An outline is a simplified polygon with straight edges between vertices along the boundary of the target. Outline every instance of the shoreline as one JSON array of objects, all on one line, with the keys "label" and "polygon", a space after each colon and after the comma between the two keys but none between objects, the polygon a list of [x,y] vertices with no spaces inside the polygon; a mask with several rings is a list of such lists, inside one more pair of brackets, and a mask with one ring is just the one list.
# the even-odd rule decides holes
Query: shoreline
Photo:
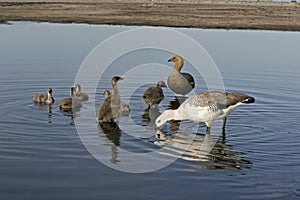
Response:
[{"label": "shoreline", "polygon": [[218,0],[204,1],[188,0],[184,1],[176,0],[172,3],[168,1],[164,2],[160,0],[114,0],[110,1],[102,0],[47,0],[43,1],[37,0],[15,0],[0,0],[0,25],[10,21],[26,21],[39,22],[62,23],[75,23],[94,24],[117,25],[142,26],[155,26],[185,28],[218,29],[257,30],[292,31],[300,31],[300,3],[282,2],[259,2],[222,1]]},{"label": "shoreline", "polygon": [[192,27],[187,27],[175,26],[177,27],[169,26],[149,25],[136,25],[116,24],[106,24],[98,23],[100,24],[95,24],[80,22],[74,22],[68,23],[70,22],[65,23],[61,22],[57,22],[39,21],[7,21],[1,22],[0,20],[0,28],[2,24],[3,25],[13,25],[17,23],[32,24],[36,23],[37,24],[43,24],[64,25],[78,25],[105,26],[110,26],[123,27],[121,26],[128,27],[138,28],[145,27],[169,28],[180,29],[197,29],[211,31],[255,31],[260,32],[258,31],[267,32],[284,32],[295,33],[300,32],[300,31],[281,30],[259,29],[252,29],[226,28],[212,28]]}]

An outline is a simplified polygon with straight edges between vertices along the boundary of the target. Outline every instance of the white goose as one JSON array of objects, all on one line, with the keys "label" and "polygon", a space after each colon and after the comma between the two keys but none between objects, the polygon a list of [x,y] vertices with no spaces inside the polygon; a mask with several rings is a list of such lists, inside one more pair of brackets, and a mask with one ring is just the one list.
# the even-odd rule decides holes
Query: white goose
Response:
[{"label": "white goose", "polygon": [[207,128],[206,133],[210,133],[211,124],[215,120],[219,119],[223,119],[223,133],[225,130],[226,120],[226,116],[232,112],[235,109],[242,104],[247,104],[254,103],[255,99],[253,97],[243,94],[237,93],[221,92],[204,92],[196,94],[190,97],[184,102],[180,106],[177,110],[167,110],[162,113],[156,120],[156,126],[160,127],[170,120],[191,120],[197,122],[205,122]]}]

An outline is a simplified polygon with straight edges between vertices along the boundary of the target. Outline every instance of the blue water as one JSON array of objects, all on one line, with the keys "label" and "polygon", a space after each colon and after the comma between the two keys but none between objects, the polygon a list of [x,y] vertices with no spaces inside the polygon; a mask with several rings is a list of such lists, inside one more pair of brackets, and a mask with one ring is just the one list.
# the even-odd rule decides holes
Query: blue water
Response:
[{"label": "blue water", "polygon": [[[225,137],[216,134],[209,137],[204,134],[205,128],[203,124],[198,127],[192,122],[173,122],[161,133],[157,133],[145,106],[141,101],[140,96],[145,89],[159,80],[166,80],[166,70],[152,70],[145,72],[144,76],[135,77],[128,72],[128,66],[134,66],[150,63],[157,63],[171,67],[167,61],[174,53],[149,49],[130,52],[119,57],[104,73],[95,90],[95,98],[83,103],[80,111],[74,114],[62,112],[58,109],[58,100],[68,96],[69,87],[73,86],[79,69],[84,60],[98,44],[113,35],[136,27],[74,24],[53,24],[45,23],[13,22],[12,25],[0,25],[0,109],[0,199],[7,199],[171,199],[300,199],[300,157],[299,152],[300,138],[299,107],[300,97],[300,80],[299,55],[300,33],[294,32],[253,31],[185,29],[173,29],[189,36],[201,44],[211,56],[218,68],[227,91],[241,92],[254,96],[256,100],[255,104],[241,106],[228,117]],[[110,81],[111,75],[122,75],[126,78],[120,84],[122,99],[130,105],[132,109],[130,115],[121,118],[119,127],[109,125],[98,127],[95,135],[100,138],[99,149],[104,153],[99,155],[113,167],[105,165],[94,157],[82,143],[76,128],[80,120],[87,120],[86,131],[92,131],[91,126],[96,126],[96,116],[85,116],[86,111],[93,109],[97,110],[103,99],[102,93],[106,88],[111,90]],[[121,150],[139,153],[151,152],[168,146],[168,152],[164,155],[152,158],[157,163],[161,159],[177,158],[174,162],[163,168],[146,173],[128,173],[112,169],[125,164],[130,164],[132,159],[123,155]],[[48,87],[52,87],[56,102],[51,106],[33,104],[32,99],[34,93],[45,92]],[[183,70],[195,74],[197,92],[207,89],[201,75],[197,74],[191,63],[186,62]],[[160,112],[177,103],[171,90],[164,89],[165,97],[158,108]],[[212,149],[203,155],[203,144],[209,139],[216,141]],[[193,142],[187,151],[181,152],[185,147]],[[146,156],[140,165],[148,162]],[[129,125],[129,119],[134,122],[135,126]],[[146,82],[153,78],[153,83]]]}]

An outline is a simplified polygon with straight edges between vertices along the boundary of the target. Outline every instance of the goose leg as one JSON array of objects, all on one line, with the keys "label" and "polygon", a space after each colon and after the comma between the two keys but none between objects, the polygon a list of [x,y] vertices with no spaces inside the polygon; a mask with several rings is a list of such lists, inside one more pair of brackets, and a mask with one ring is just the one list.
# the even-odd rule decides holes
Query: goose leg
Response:
[{"label": "goose leg", "polygon": [[211,121],[207,121],[206,123],[205,121],[206,127],[206,134],[210,134],[211,126],[212,121],[211,123]]},{"label": "goose leg", "polygon": [[223,121],[222,133],[225,134],[225,128],[227,120],[227,117],[225,117],[224,116]]},{"label": "goose leg", "polygon": [[211,127],[207,126],[206,130],[206,134],[210,134]]}]

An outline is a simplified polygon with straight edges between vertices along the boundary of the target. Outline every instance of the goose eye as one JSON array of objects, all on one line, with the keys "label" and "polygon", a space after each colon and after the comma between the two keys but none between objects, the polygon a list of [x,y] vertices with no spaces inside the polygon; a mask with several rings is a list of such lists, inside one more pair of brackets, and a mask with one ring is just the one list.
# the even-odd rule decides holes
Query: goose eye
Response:
[{"label": "goose eye", "polygon": [[158,123],[162,122],[160,121],[162,120],[158,120]]}]

